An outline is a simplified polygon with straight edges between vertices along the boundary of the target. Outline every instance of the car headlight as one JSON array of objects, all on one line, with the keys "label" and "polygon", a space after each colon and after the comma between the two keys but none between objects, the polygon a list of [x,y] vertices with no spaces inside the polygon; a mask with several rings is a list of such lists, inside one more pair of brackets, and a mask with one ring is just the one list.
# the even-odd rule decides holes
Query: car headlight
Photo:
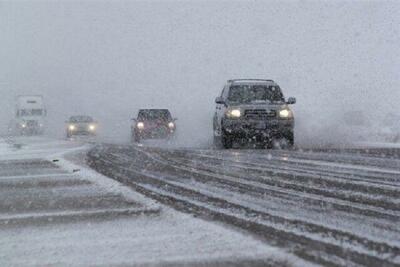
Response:
[{"label": "car headlight", "polygon": [[22,123],[24,124],[21,124],[22,129],[23,128],[26,128],[26,124]]},{"label": "car headlight", "polygon": [[233,118],[239,118],[241,115],[241,110],[239,109],[230,109],[232,110],[228,110],[226,114],[228,116],[226,117]]},{"label": "car headlight", "polygon": [[141,130],[142,129],[144,129],[144,123],[142,122],[138,122],[137,124],[137,128]]},{"label": "car headlight", "polygon": [[94,131],[96,128],[96,126],[94,125],[89,125],[89,129],[90,131]]},{"label": "car headlight", "polygon": [[76,129],[75,125],[69,125],[69,127],[68,127],[70,131],[74,131]]},{"label": "car headlight", "polygon": [[171,129],[175,128],[175,124],[173,122],[169,122],[168,125],[169,128]]},{"label": "car headlight", "polygon": [[290,109],[283,109],[279,111],[279,117],[282,118],[288,118],[292,117],[292,113]]}]

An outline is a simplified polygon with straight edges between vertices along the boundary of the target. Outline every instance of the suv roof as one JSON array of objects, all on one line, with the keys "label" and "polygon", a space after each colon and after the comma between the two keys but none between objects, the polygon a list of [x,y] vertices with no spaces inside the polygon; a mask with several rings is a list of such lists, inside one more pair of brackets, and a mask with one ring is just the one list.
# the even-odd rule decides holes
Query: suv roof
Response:
[{"label": "suv roof", "polygon": [[273,80],[267,79],[233,79],[226,81],[231,84],[236,83],[242,84],[251,83],[259,83],[264,84],[277,85]]},{"label": "suv roof", "polygon": [[139,113],[141,111],[170,111],[167,109],[153,109],[149,108],[151,109],[139,109]]}]

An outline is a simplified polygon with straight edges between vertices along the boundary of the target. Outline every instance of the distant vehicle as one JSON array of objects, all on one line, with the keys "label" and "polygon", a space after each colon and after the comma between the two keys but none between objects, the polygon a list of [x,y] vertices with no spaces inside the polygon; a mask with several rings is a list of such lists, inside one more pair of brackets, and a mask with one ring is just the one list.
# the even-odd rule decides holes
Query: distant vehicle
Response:
[{"label": "distant vehicle", "polygon": [[377,141],[379,131],[376,131],[375,127],[373,123],[374,120],[370,118],[366,115],[364,111],[355,109],[355,110],[351,109],[344,112],[342,120],[340,126],[337,130],[339,133],[343,141],[352,142],[364,142],[369,140]]},{"label": "distant vehicle", "polygon": [[22,95],[17,97],[16,104],[16,115],[14,129],[13,129],[17,134],[22,135],[40,135],[44,133],[45,125],[45,120],[47,113],[44,103],[43,96],[39,95]]},{"label": "distant vehicle", "polygon": [[216,98],[216,109],[213,121],[214,137],[214,142],[217,147],[232,148],[234,142],[239,141],[242,143],[247,143],[255,141],[268,147],[272,147],[273,141],[277,140],[286,142],[289,147],[294,145],[294,118],[293,113],[288,104],[296,104],[296,98],[290,97],[286,102],[282,92],[278,84],[271,80],[247,79],[239,79],[235,80],[228,80],[224,87],[220,96]]},{"label": "distant vehicle", "polygon": [[381,125],[379,126],[380,130],[379,134],[380,134],[385,142],[387,142],[400,143],[400,114],[389,113],[385,115],[385,116],[381,122]]},{"label": "distant vehicle", "polygon": [[131,130],[132,136],[132,141],[139,142],[143,139],[169,139],[175,134],[176,130],[176,125],[175,123],[176,119],[172,118],[170,111],[167,109],[140,109],[136,119],[133,119],[134,123]]},{"label": "distant vehicle", "polygon": [[97,133],[98,124],[92,117],[84,115],[80,115],[78,116],[71,116],[67,122],[66,120],[66,136],[67,138],[71,138],[73,136],[82,135],[86,135],[95,136]]}]

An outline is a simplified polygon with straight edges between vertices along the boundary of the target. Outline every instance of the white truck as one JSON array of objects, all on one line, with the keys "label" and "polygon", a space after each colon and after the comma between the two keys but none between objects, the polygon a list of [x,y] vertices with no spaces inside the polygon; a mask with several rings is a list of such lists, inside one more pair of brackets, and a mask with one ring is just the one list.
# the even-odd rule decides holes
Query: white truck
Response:
[{"label": "white truck", "polygon": [[13,124],[14,132],[18,135],[40,135],[44,133],[45,125],[45,120],[47,113],[42,95],[22,95],[17,97],[16,102],[16,116]]}]

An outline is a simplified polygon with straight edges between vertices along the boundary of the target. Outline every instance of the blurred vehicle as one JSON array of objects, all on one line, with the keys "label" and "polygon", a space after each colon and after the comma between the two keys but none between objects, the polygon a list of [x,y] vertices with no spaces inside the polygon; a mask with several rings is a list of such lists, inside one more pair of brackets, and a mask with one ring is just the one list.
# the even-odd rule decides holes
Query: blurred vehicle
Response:
[{"label": "blurred vehicle", "polygon": [[385,142],[400,143],[400,115],[392,113],[388,113],[381,121],[380,128],[380,134]]},{"label": "blurred vehicle", "polygon": [[40,135],[44,133],[45,119],[47,114],[46,109],[44,103],[43,96],[39,95],[22,95],[17,97],[16,104],[16,117],[14,122],[12,131],[19,135]]},{"label": "blurred vehicle", "polygon": [[66,120],[66,136],[67,138],[71,138],[73,136],[82,135],[95,136],[97,133],[98,124],[92,117],[84,115],[81,115],[77,116],[71,116],[67,122]]},{"label": "blurred vehicle", "polygon": [[373,121],[370,117],[366,115],[364,111],[360,110],[352,110],[352,109],[344,112],[343,116],[342,121],[338,127],[337,131],[340,133],[341,139],[345,142],[358,142],[375,141],[377,133],[374,129]]},{"label": "blurred vehicle", "polygon": [[133,119],[134,123],[131,130],[132,136],[132,141],[139,142],[143,139],[168,139],[175,135],[176,129],[176,125],[175,123],[176,119],[173,119],[169,110],[167,109],[140,109],[136,119]]},{"label": "blurred vehicle", "polygon": [[287,146],[293,146],[294,142],[294,118],[293,113],[288,105],[295,104],[296,99],[291,97],[286,101],[278,84],[271,80],[249,79],[239,79],[235,80],[228,80],[224,87],[220,96],[216,98],[216,109],[213,121],[214,137],[214,144],[218,147],[231,148],[234,141],[239,141],[242,143],[247,143],[255,141],[268,147],[272,147],[273,142],[278,140],[285,141]]}]

